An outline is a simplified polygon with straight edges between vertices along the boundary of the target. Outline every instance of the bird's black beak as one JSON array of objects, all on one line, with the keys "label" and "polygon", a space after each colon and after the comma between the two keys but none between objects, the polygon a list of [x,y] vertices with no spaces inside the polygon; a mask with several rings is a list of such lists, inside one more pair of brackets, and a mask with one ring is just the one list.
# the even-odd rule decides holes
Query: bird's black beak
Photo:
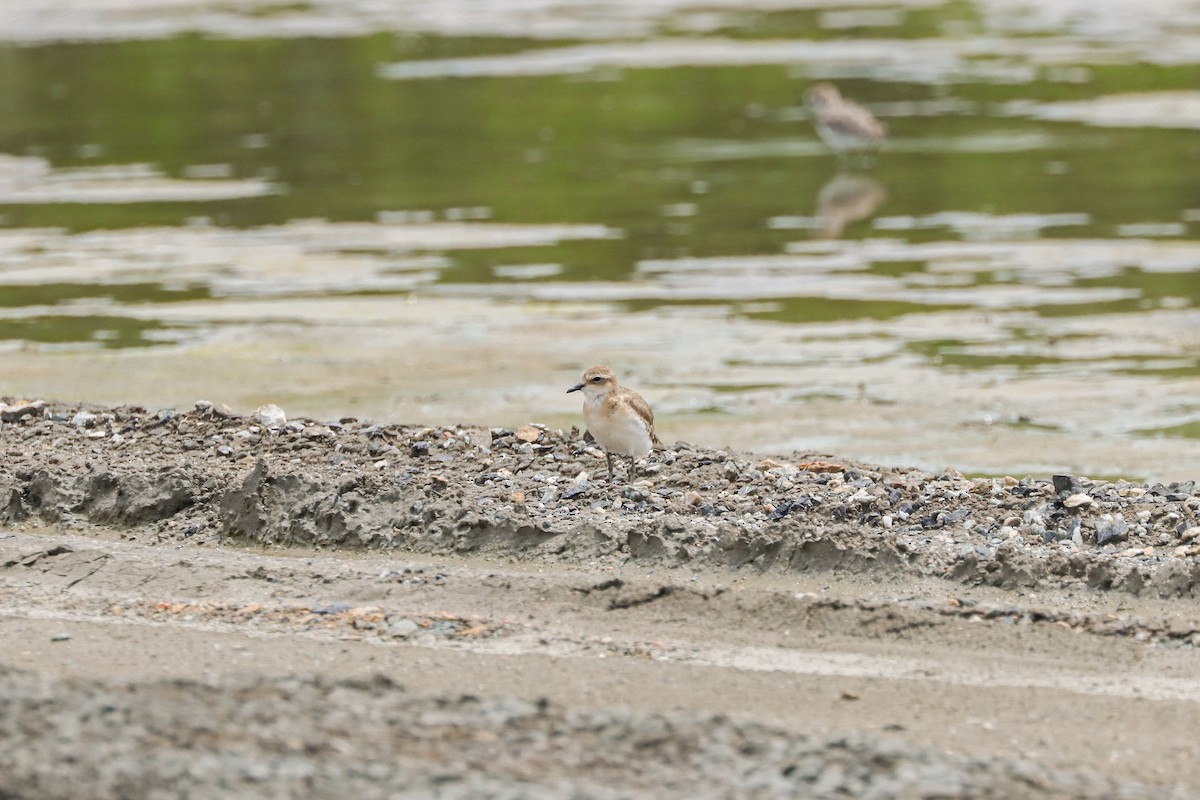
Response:
[{"label": "bird's black beak", "polygon": [[567,390],[567,393],[573,393],[571,392],[581,391],[584,387],[584,383],[580,383]]}]

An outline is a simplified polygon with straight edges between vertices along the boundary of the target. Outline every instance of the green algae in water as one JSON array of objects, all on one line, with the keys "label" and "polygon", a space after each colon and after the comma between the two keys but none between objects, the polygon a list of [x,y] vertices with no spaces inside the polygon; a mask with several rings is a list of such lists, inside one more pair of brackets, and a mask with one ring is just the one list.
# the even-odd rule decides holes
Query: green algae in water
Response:
[{"label": "green algae in water", "polygon": [[115,316],[94,316],[46,315],[30,318],[0,319],[0,340],[21,340],[51,345],[74,344],[86,344],[108,349],[157,346],[177,341],[183,332],[178,328],[154,321]]},{"label": "green algae in water", "polygon": [[1193,439],[1200,439],[1200,420],[1159,428],[1145,428],[1132,431],[1133,435],[1148,438],[1163,438],[1167,437]]},{"label": "green algae in water", "polygon": [[[0,153],[45,157],[55,168],[144,163],[180,179],[195,165],[226,165],[231,178],[265,178],[286,188],[279,194],[228,201],[115,204],[6,204],[0,210],[7,227],[62,227],[73,231],[180,225],[192,217],[207,217],[217,228],[275,225],[302,218],[368,222],[395,210],[427,210],[433,220],[449,219],[450,208],[484,208],[499,223],[577,222],[608,225],[621,237],[526,248],[447,251],[437,281],[460,284],[517,283],[503,267],[555,262],[562,272],[523,279],[530,283],[643,279],[636,265],[646,259],[778,254],[810,232],[769,228],[770,218],[814,215],[819,193],[839,169],[796,110],[808,79],[791,65],[625,69],[599,76],[535,76],[403,81],[380,78],[379,66],[402,61],[511,54],[570,43],[479,37],[388,36],[336,39],[244,40],[181,36],[158,41],[0,47]],[[1194,131],[1147,127],[1105,129],[1007,116],[997,110],[1012,100],[1076,100],[1133,90],[1194,88],[1194,66],[1088,65],[1089,81],[1070,84],[1036,72],[1028,84],[963,81],[947,87],[858,79],[839,81],[847,95],[878,106],[949,99],[959,112],[887,117],[897,146],[880,154],[868,172],[887,194],[873,215],[916,218],[943,212],[1086,215],[1087,224],[1041,230],[1041,238],[1111,237],[1117,226],[1131,222],[1178,221],[1183,210],[1200,207],[1190,164],[1198,162]],[[1134,289],[1137,299],[1031,307],[1045,318],[1131,313],[1166,302],[1193,304],[1200,291],[1195,272],[1161,275],[1133,269],[1111,276],[1075,279],[1074,286]],[[771,296],[772,309],[731,313],[784,324],[884,319],[967,306],[872,299]],[[837,37],[921,38],[980,24],[972,5],[952,2],[932,9],[896,9],[897,25],[849,25]],[[728,33],[738,37],[824,36],[817,11],[727,14]],[[844,229],[847,239],[888,237],[911,243],[959,239],[963,234],[944,229],[874,230],[868,217]],[[1055,360],[1023,355],[979,356],[945,350],[940,363],[964,368],[1035,367]],[[108,297],[118,304],[186,299],[59,288],[52,305],[74,297]],[[683,142],[743,144],[738,158],[688,158]],[[1030,136],[1036,144],[1016,151],[958,148],[955,143]],[[867,264],[872,275],[897,278],[926,271],[923,261]],[[0,304],[15,308],[45,302],[15,289]],[[626,303],[633,312],[672,303],[647,300]],[[265,10],[283,14],[305,5],[282,2]],[[682,219],[663,212],[681,205],[694,209]],[[995,275],[981,271],[973,285],[991,286]],[[1198,237],[1193,225],[1180,238]]]},{"label": "green algae in water", "polygon": [[0,285],[0,307],[14,308],[43,305],[52,306],[85,299],[108,299],[118,303],[172,303],[211,298],[211,292],[204,286],[194,286],[183,288],[170,288],[154,283],[115,284],[46,283],[42,284],[14,284]]}]

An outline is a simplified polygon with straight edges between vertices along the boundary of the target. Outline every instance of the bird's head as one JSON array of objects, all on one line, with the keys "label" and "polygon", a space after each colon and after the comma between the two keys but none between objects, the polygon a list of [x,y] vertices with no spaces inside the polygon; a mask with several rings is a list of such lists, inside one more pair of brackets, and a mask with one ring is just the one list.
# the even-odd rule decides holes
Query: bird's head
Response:
[{"label": "bird's head", "polygon": [[835,85],[827,82],[821,82],[813,85],[806,92],[804,98],[805,105],[811,109],[821,109],[841,101],[841,94]]},{"label": "bird's head", "polygon": [[598,365],[585,370],[581,377],[581,382],[566,391],[568,392],[582,391],[588,398],[598,398],[606,395],[617,387],[617,379],[613,370],[605,365]]}]

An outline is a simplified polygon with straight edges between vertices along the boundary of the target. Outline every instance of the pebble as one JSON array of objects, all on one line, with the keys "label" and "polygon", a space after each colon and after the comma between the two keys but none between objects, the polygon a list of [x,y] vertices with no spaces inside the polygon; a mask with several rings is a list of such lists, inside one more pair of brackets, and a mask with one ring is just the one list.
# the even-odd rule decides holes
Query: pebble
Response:
[{"label": "pebble", "polygon": [[311,613],[319,615],[339,614],[350,611],[353,607],[350,603],[340,602],[322,606],[312,607],[309,609]]},{"label": "pebble", "polygon": [[580,483],[576,483],[569,488],[563,491],[562,496],[563,499],[571,499],[587,492],[591,485],[586,481]]},{"label": "pebble", "polygon": [[402,618],[394,621],[390,619],[386,631],[388,635],[394,638],[408,638],[420,631],[420,626],[411,619]]},{"label": "pebble", "polygon": [[71,424],[76,427],[83,428],[90,428],[96,425],[99,419],[98,415],[91,412],[84,411],[80,411],[73,416],[71,420]]},{"label": "pebble", "polygon": [[13,422],[40,414],[45,405],[45,401],[41,400],[30,401],[19,400],[10,404],[0,403],[0,421]]},{"label": "pebble", "polygon": [[531,443],[536,442],[541,436],[543,432],[543,428],[528,423],[517,428],[514,434],[516,438],[524,442]]},{"label": "pebble", "polygon": [[1104,514],[1096,521],[1096,545],[1101,546],[1113,542],[1125,541],[1130,527],[1123,517],[1119,516],[1115,517],[1110,514]]},{"label": "pebble", "polygon": [[1080,489],[1080,483],[1074,476],[1058,474],[1052,476],[1052,483],[1055,493],[1059,494],[1074,493]]},{"label": "pebble", "polygon": [[1095,501],[1089,495],[1082,493],[1077,493],[1069,496],[1063,500],[1063,506],[1071,509],[1089,506]]},{"label": "pebble", "polygon": [[265,404],[258,407],[254,414],[255,420],[269,429],[276,429],[281,427],[286,424],[287,420],[284,411],[278,405],[272,404]]}]

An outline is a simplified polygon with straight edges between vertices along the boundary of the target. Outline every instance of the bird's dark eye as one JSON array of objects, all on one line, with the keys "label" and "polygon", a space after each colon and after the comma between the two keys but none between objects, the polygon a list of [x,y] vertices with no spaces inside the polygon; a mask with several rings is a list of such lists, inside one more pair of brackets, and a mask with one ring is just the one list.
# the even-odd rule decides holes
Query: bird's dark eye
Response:
[{"label": "bird's dark eye", "polygon": [[602,377],[600,376],[596,376],[591,379],[593,383],[598,383],[602,381]]}]

